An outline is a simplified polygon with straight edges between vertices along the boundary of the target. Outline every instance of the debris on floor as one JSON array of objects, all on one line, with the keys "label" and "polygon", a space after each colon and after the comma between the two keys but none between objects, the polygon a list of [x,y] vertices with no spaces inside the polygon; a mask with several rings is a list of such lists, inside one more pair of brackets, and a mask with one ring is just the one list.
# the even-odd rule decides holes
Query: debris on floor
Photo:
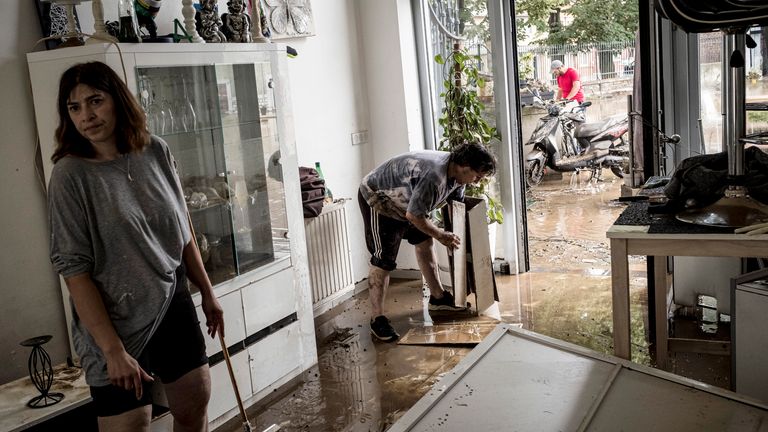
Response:
[{"label": "debris on floor", "polygon": [[430,327],[415,327],[410,329],[397,343],[401,345],[478,345],[499,323],[492,320],[492,322],[459,322],[447,324],[436,324]]}]

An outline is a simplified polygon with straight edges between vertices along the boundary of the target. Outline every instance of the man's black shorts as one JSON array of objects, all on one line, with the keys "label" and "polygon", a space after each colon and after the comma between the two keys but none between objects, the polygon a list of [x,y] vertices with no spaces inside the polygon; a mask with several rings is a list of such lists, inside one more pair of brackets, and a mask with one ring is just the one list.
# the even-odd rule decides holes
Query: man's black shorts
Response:
[{"label": "man's black shorts", "polygon": [[368,205],[361,192],[358,192],[358,200],[364,223],[367,249],[371,254],[370,264],[390,272],[396,268],[396,261],[400,244],[404,237],[410,244],[417,245],[427,240],[431,237],[424,233],[408,222],[395,219],[379,214]]},{"label": "man's black shorts", "polygon": [[[182,271],[177,271],[177,286],[168,310],[147,346],[137,360],[145,371],[159,378],[164,383],[172,383],[187,373],[208,363],[203,336],[190,293],[186,285],[185,275],[181,266]],[[90,390],[97,416],[102,417],[117,415],[139,407],[151,404],[152,382],[143,382],[143,396],[141,400],[136,399],[135,390],[127,390],[111,385],[95,387],[91,386]]]}]

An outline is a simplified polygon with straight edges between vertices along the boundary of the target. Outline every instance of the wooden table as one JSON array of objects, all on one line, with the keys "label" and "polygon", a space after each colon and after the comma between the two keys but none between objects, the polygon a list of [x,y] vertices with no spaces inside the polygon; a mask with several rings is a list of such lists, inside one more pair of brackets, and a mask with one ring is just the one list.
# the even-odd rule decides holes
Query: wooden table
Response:
[{"label": "wooden table", "polygon": [[68,368],[61,364],[55,368],[53,384],[50,391],[63,393],[65,397],[59,403],[43,408],[34,409],[27,407],[26,403],[32,398],[40,394],[28,377],[23,378],[4,384],[0,386],[0,432],[16,432],[32,427],[85,404],[91,400],[90,390],[80,369]]},{"label": "wooden table", "polygon": [[613,225],[607,232],[607,236],[610,240],[612,289],[614,353],[618,357],[631,360],[629,297],[629,280],[628,255],[654,256],[654,266],[656,350],[656,359],[658,368],[667,369],[668,333],[667,304],[667,294],[672,282],[667,266],[667,258],[671,256],[728,257],[768,257],[768,235],[748,236],[744,234],[655,234],[648,233],[649,226],[625,225]]}]

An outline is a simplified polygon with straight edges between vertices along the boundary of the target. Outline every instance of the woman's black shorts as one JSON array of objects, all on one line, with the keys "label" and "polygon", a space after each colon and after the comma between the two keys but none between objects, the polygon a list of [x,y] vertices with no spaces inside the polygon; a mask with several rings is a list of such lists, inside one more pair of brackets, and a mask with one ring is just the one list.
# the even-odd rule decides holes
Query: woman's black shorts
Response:
[{"label": "woman's black shorts", "polygon": [[[186,279],[182,266],[177,273],[177,286],[168,310],[147,346],[137,360],[145,371],[158,377],[164,383],[172,383],[187,373],[208,363],[205,348],[205,342],[190,293],[186,285]],[[113,385],[90,387],[91,394],[97,417],[103,417],[117,415],[152,403],[152,382],[143,382],[143,399],[136,400],[135,390],[127,390]]]}]

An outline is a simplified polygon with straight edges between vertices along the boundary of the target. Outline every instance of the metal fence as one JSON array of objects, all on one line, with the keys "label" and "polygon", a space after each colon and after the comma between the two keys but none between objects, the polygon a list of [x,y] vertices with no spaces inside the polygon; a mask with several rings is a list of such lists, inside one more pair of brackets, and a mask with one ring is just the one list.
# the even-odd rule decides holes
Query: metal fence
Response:
[{"label": "metal fence", "polygon": [[562,45],[540,45],[518,46],[518,52],[521,70],[531,69],[530,76],[520,78],[533,79],[556,86],[556,81],[551,72],[551,61],[560,60],[568,67],[573,67],[579,73],[582,83],[609,79],[630,77],[634,74],[635,46],[634,40],[617,42],[590,44]]}]

